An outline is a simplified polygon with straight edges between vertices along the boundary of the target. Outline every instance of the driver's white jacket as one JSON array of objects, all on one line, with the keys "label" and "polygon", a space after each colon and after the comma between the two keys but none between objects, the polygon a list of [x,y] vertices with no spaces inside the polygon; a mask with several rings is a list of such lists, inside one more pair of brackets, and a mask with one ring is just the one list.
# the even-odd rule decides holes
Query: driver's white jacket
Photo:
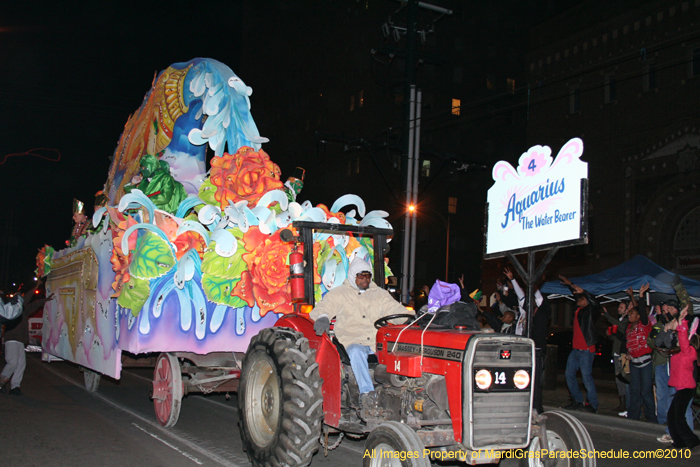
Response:
[{"label": "driver's white jacket", "polygon": [[394,314],[406,314],[410,312],[393,298],[389,293],[372,282],[367,290],[361,292],[346,279],[341,285],[329,291],[310,313],[310,317],[315,320],[324,314],[330,318],[336,317],[334,332],[340,343],[347,347],[352,344],[359,344],[369,346],[374,350],[376,343],[376,331],[373,325],[376,320],[382,317]]}]

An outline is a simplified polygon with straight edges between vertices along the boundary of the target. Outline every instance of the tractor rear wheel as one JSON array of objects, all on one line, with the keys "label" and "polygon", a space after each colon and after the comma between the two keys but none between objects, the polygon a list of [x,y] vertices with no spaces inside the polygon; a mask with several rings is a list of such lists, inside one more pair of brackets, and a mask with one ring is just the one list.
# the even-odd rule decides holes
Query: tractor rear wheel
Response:
[{"label": "tractor rear wheel", "polygon": [[395,421],[389,421],[374,429],[369,435],[365,444],[365,452],[370,454],[363,457],[363,467],[430,467],[431,462],[429,457],[424,457],[424,446],[418,435],[406,425]]},{"label": "tractor rear wheel", "polygon": [[302,334],[287,328],[269,328],[263,330],[251,340],[244,360],[238,394],[240,430],[244,448],[253,466],[286,465],[293,467],[309,465],[313,455],[319,447],[323,414],[322,380],[319,375],[319,366],[315,359],[315,350],[310,348],[308,340]]},{"label": "tractor rear wheel", "polygon": [[[584,450],[593,456],[594,445],[587,430],[579,420],[570,414],[562,411],[550,411],[542,414],[547,416],[546,424],[547,440],[547,446],[543,446],[540,437],[533,438],[527,451],[533,454],[531,458],[528,454],[522,459],[521,466],[526,467],[596,467],[596,457],[574,458],[567,458],[566,454],[576,451]],[[539,458],[534,455],[541,453],[544,448],[550,453],[552,457]]]}]

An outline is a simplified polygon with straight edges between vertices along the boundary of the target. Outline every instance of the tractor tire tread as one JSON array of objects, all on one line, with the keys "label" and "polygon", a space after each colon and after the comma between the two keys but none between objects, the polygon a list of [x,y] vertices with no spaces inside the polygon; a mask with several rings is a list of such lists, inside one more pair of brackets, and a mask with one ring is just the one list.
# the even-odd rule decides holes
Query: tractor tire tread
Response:
[{"label": "tractor tire tread", "polygon": [[[259,334],[251,339],[248,352],[255,350],[265,350],[277,363],[277,369],[281,382],[281,419],[277,439],[273,441],[274,447],[267,452],[255,453],[255,447],[245,434],[245,423],[241,421],[241,433],[244,447],[252,464],[257,467],[278,466],[300,467],[309,465],[313,455],[318,449],[318,439],[321,433],[323,410],[322,380],[319,374],[319,366],[315,360],[315,351],[310,347],[309,342],[302,334],[291,329],[274,327],[262,330]],[[240,420],[244,418],[244,409],[241,402],[240,411]]]}]

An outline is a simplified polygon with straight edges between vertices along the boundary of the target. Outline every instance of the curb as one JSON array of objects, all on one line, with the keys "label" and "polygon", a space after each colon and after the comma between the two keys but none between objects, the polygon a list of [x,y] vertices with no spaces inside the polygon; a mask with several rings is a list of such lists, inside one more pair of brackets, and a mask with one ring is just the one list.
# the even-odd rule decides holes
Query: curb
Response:
[{"label": "curb", "polygon": [[[580,411],[565,410],[562,408],[547,406],[545,404],[545,410],[561,410],[574,416],[584,423],[592,425],[614,432],[624,431],[644,435],[651,436],[655,438],[659,437],[666,433],[666,426],[655,424],[643,421],[632,420],[622,417],[616,417],[600,414],[596,414]],[[700,435],[700,431],[694,430],[696,434]]]}]

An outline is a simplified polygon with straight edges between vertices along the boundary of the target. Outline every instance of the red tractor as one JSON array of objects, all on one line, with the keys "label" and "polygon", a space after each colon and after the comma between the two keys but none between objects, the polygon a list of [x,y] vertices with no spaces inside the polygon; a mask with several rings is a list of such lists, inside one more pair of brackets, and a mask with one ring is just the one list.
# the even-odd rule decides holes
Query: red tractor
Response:
[{"label": "red tractor", "polygon": [[[245,450],[254,466],[307,466],[321,444],[328,450],[328,433],[367,436],[365,448],[374,455],[364,457],[364,466],[395,465],[418,467],[431,466],[431,460],[450,459],[473,465],[498,463],[507,451],[514,450],[526,465],[566,465],[595,466],[595,459],[579,455],[577,459],[560,459],[563,454],[592,452],[594,448],[588,432],[578,420],[567,413],[555,411],[538,414],[533,410],[532,378],[535,358],[534,342],[527,338],[470,330],[466,327],[427,324],[429,320],[417,320],[414,314],[388,316],[376,322],[377,334],[376,362],[370,364],[377,396],[376,409],[361,416],[358,387],[342,345],[328,335],[316,336],[311,318],[301,312],[281,317],[274,327],[265,329],[252,339],[244,359],[238,393],[241,433]],[[392,230],[344,225],[295,222],[294,226],[300,234],[294,241],[311,246],[313,231],[374,236],[374,279],[378,285],[384,286],[383,252]],[[304,248],[306,304],[313,304],[312,248]],[[406,324],[394,325],[388,321],[406,318]]]}]

